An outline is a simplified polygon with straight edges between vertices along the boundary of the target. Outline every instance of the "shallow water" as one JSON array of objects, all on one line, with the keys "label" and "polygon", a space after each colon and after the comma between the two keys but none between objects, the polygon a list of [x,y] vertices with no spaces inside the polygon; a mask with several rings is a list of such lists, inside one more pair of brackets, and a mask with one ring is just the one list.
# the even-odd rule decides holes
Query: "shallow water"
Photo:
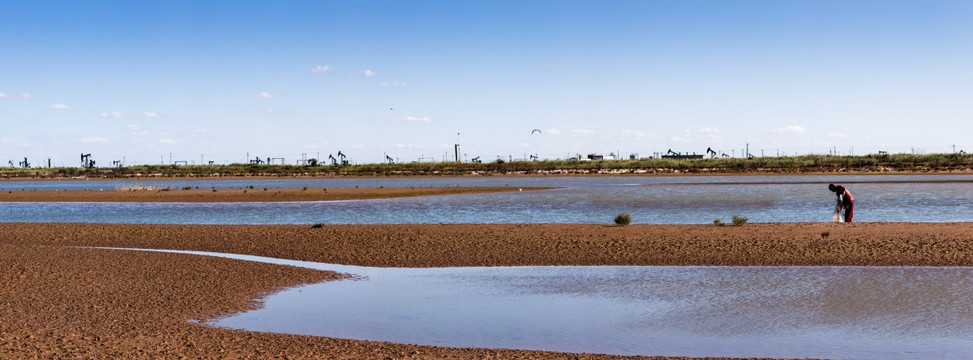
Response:
[{"label": "shallow water", "polygon": [[264,298],[264,308],[209,322],[217,326],[252,330],[443,346],[506,348],[633,355],[852,358],[862,359],[967,358],[973,348],[973,267],[648,267],[626,266],[582,267],[518,267],[417,269],[356,267],[232,255],[236,258],[336,271],[360,275],[354,280],[335,281],[288,289]]},{"label": "shallow water", "polygon": [[267,297],[264,308],[213,322],[217,326],[252,330],[457,347],[507,348],[634,355],[856,358],[964,358],[973,352],[973,268],[876,268],[750,267],[724,268],[698,267],[518,267],[504,268],[402,269],[374,271],[364,280],[331,282],[292,289]]},{"label": "shallow water", "polygon": [[[558,186],[554,190],[370,200],[279,203],[5,203],[0,209],[0,222],[74,222],[204,224],[313,224],[448,223],[610,223],[618,213],[630,213],[633,223],[662,224],[706,224],[718,218],[728,223],[734,214],[745,217],[751,222],[830,222],[835,196],[826,190],[828,182],[846,183],[856,199],[855,222],[950,222],[973,221],[973,175],[901,176],[870,175],[866,176],[748,176],[510,177],[355,179],[228,180],[163,181],[146,184],[180,187],[185,184],[195,184],[204,189],[208,186],[245,187],[255,183],[256,187],[320,188],[349,187],[508,186]],[[97,185],[110,189],[133,182],[108,181],[36,181],[0,183],[0,187],[34,186],[28,189],[74,188],[81,185]]]}]

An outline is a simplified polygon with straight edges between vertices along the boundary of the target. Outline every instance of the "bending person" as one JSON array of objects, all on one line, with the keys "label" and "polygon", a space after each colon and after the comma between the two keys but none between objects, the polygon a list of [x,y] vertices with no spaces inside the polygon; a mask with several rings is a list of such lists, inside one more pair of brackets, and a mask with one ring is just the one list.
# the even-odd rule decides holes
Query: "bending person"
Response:
[{"label": "bending person", "polygon": [[844,217],[843,222],[852,222],[854,204],[854,200],[850,192],[842,185],[829,184],[829,190],[836,193],[837,199],[837,209],[844,209]]}]

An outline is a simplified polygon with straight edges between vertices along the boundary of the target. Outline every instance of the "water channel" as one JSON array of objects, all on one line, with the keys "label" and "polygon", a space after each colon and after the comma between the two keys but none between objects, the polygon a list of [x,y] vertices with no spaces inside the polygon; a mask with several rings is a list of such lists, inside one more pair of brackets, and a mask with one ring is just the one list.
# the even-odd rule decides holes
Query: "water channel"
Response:
[{"label": "water channel", "polygon": [[[973,175],[885,175],[819,176],[635,176],[613,177],[484,177],[309,179],[178,180],[138,181],[141,185],[156,186],[214,188],[307,188],[312,192],[327,188],[374,187],[507,186],[512,187],[553,186],[553,190],[369,200],[278,203],[7,203],[0,208],[0,222],[72,222],[192,224],[314,224],[457,223],[609,223],[619,213],[631,213],[633,223],[664,224],[705,224],[719,218],[727,222],[734,215],[746,217],[752,222],[818,222],[830,220],[834,197],[827,189],[827,183],[844,183],[856,198],[855,220],[865,222],[948,222],[973,221]],[[0,190],[17,191],[67,189],[109,190],[132,185],[133,181],[0,181]]]},{"label": "water channel", "polygon": [[417,269],[356,267],[224,254],[185,252],[275,263],[355,274],[357,278],[291,288],[265,298],[263,308],[212,321],[212,325],[239,329],[457,347],[481,347],[640,355],[805,358],[906,359],[922,358],[965,359],[973,349],[973,267],[641,267],[637,266],[489,267]]}]

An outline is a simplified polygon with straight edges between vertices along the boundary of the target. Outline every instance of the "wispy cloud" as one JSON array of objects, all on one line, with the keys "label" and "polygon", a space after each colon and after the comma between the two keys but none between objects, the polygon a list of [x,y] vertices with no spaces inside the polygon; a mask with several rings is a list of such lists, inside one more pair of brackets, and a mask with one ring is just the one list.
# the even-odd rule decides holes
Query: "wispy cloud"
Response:
[{"label": "wispy cloud", "polygon": [[382,87],[403,87],[407,86],[407,83],[405,82],[394,82],[390,83],[383,83],[379,85]]},{"label": "wispy cloud", "polygon": [[24,93],[19,94],[15,95],[12,95],[0,92],[0,99],[27,99],[34,98],[35,96],[29,93],[24,92]]},{"label": "wispy cloud", "polygon": [[595,133],[595,131],[587,129],[574,129],[570,131],[572,135],[582,136],[586,136],[591,135]]},{"label": "wispy cloud", "polygon": [[252,97],[256,98],[267,99],[274,98],[277,96],[268,92],[260,92],[252,95],[254,96]]},{"label": "wispy cloud", "polygon": [[64,110],[70,108],[70,106],[63,104],[53,104],[48,106],[49,109],[60,110]]},{"label": "wispy cloud", "polygon": [[371,70],[366,69],[363,73],[365,77],[374,77],[379,75],[378,73]]},{"label": "wispy cloud", "polygon": [[833,138],[838,138],[843,139],[848,137],[848,135],[844,133],[838,133],[834,132],[828,134],[828,137]]},{"label": "wispy cloud", "polygon": [[129,125],[125,126],[125,129],[130,132],[131,135],[136,136],[144,136],[149,135],[149,132],[143,129],[141,126],[132,124],[133,125]]},{"label": "wispy cloud", "polygon": [[311,69],[310,72],[313,73],[320,74],[324,74],[329,72],[333,70],[334,68],[330,66],[317,65],[317,66]]},{"label": "wispy cloud", "polygon": [[562,135],[563,133],[562,131],[554,128],[549,128],[551,129],[546,130],[546,133],[550,135]]},{"label": "wispy cloud", "polygon": [[789,125],[781,128],[771,129],[767,130],[767,132],[784,135],[785,134],[803,134],[807,131],[803,127],[796,125]]},{"label": "wispy cloud", "polygon": [[113,118],[117,119],[136,118],[155,118],[159,117],[159,114],[154,112],[138,112],[134,113],[118,112],[102,112],[101,115],[102,118]]},{"label": "wispy cloud", "polygon": [[428,117],[424,117],[406,116],[408,117],[394,119],[395,122],[416,123],[430,123],[431,121],[432,120]]}]

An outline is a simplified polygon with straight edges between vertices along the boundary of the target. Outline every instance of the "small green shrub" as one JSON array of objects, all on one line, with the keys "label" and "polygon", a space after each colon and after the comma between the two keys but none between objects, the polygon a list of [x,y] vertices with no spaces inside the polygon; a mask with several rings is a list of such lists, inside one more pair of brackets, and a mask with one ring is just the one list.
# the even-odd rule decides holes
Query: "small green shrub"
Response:
[{"label": "small green shrub", "polygon": [[719,226],[725,226],[725,223],[720,219],[716,219],[713,221],[714,225]]},{"label": "small green shrub", "polygon": [[631,224],[631,217],[629,214],[625,213],[621,213],[616,216],[614,220],[615,224],[622,226]]},{"label": "small green shrub", "polygon": [[734,215],[732,220],[733,224],[737,226],[741,226],[745,224],[746,223],[748,219],[744,217],[739,217],[741,216]]}]

